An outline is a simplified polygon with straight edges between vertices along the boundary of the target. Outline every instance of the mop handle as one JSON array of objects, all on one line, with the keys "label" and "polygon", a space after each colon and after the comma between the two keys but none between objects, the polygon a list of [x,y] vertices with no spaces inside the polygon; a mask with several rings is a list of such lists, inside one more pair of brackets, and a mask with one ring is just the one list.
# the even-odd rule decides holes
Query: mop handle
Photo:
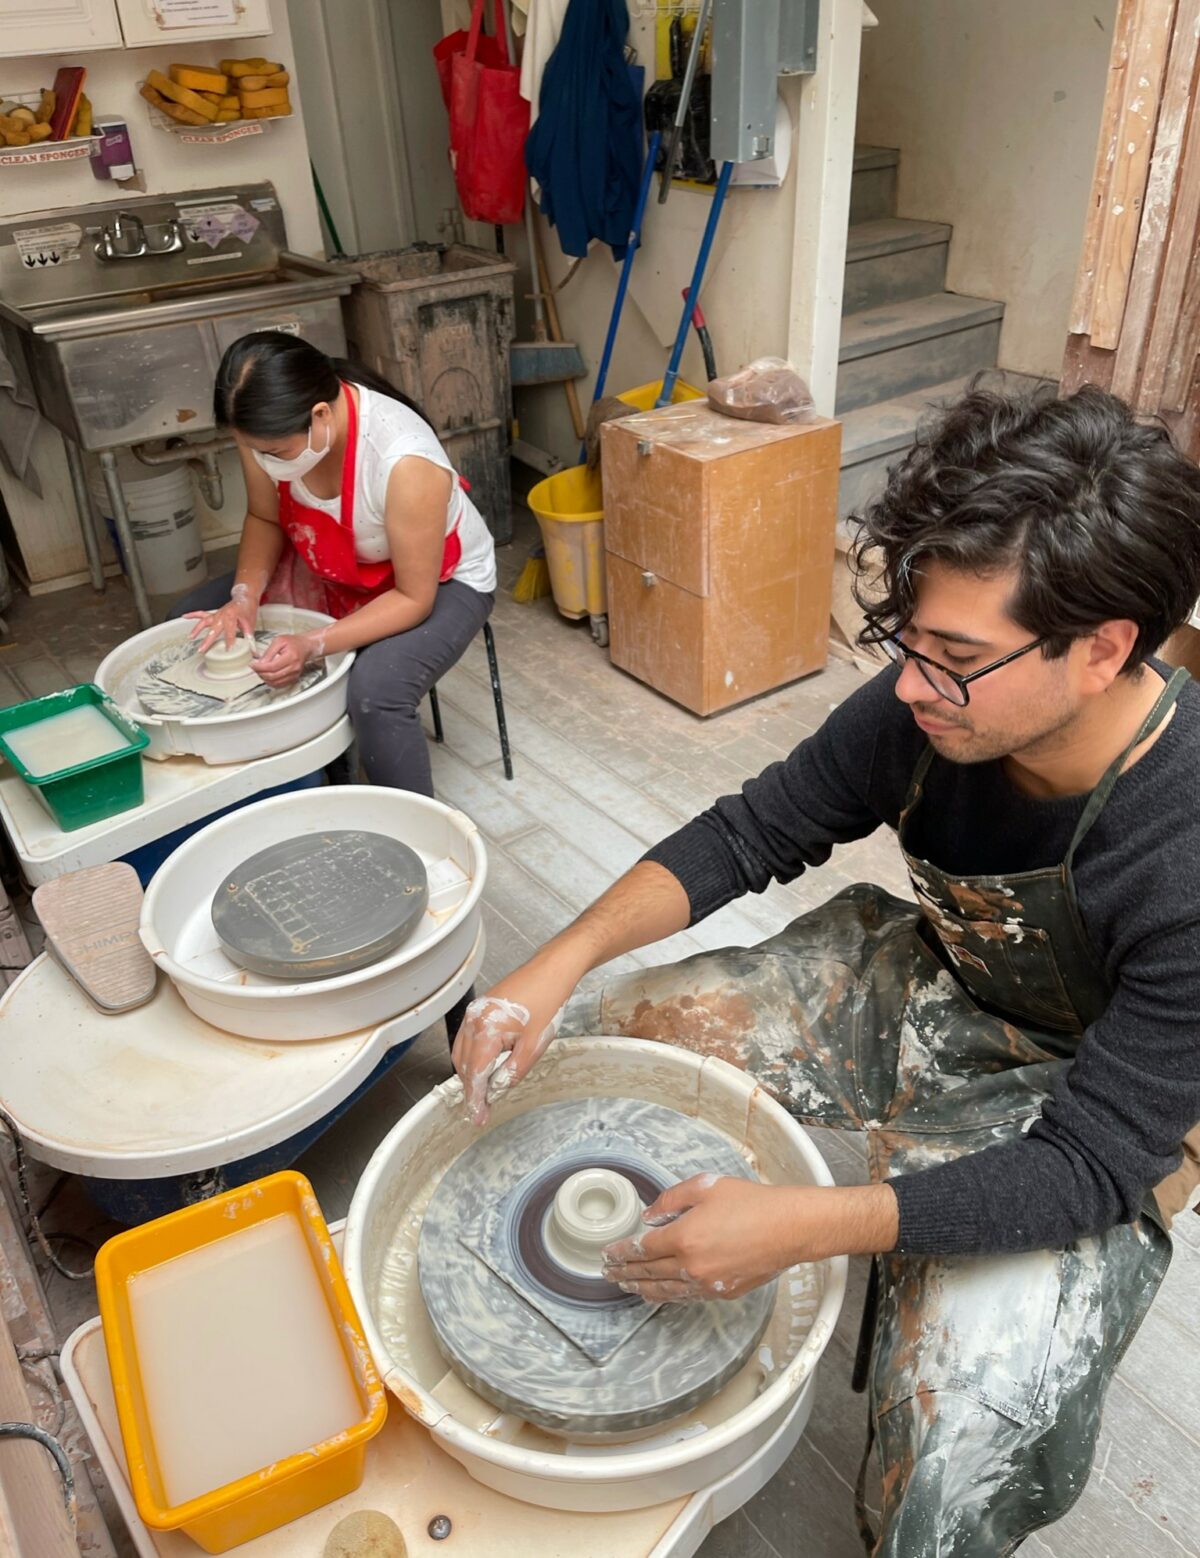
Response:
[{"label": "mop handle", "polygon": [[660,204],[665,204],[668,197],[675,163],[688,111],[701,52],[703,36],[707,27],[711,0],[701,0],[694,28],[675,118],[663,168],[658,200]]},{"label": "mop handle", "polygon": [[725,161],[722,166],[708,219],[697,256],[693,275],[685,301],[670,360],[656,404],[656,409],[671,402],[686,339],[694,308],[697,304],[715,233],[734,167],[733,161]]},{"label": "mop handle", "polygon": [[[592,398],[593,406],[603,395],[622,311],[635,255],[641,240],[641,231],[656,159],[662,134],[656,129],[649,138],[644,165],[642,179],[599,368]],[[586,442],[581,445],[580,464],[586,459]]]}]

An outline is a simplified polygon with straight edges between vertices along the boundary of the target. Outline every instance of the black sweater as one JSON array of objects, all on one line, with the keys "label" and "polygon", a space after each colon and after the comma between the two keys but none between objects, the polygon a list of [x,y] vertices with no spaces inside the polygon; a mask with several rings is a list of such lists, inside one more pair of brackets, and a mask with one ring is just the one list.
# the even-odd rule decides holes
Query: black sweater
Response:
[{"label": "black sweater", "polygon": [[[1083,922],[1115,993],[1104,1015],[1090,1027],[1038,1119],[1020,1140],[898,1178],[901,1250],[913,1253],[988,1253],[1058,1247],[1137,1215],[1147,1193],[1178,1166],[1182,1139],[1200,1119],[1200,689],[1190,681],[1179,696],[1175,717],[1145,755],[1123,774],[1075,857],[1074,878]],[[867,836],[882,823],[895,828],[925,738],[894,691],[897,672],[888,669],[845,700],[813,737],[647,853],[679,879],[690,899],[693,924],[745,892],[761,892],[773,878],[786,882],[827,860],[833,845]],[[1006,874],[1061,863],[1087,798],[1032,799],[1012,786],[999,762],[961,766],[935,757],[906,842],[913,853],[954,874]]]}]

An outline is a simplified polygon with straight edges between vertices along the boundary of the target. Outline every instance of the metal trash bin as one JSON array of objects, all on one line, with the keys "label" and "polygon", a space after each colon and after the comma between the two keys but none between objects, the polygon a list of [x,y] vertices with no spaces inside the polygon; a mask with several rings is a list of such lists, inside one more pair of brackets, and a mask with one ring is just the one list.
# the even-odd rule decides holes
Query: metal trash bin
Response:
[{"label": "metal trash bin", "polygon": [[457,471],[470,483],[472,497],[499,544],[511,539],[511,488],[509,464],[513,415],[508,352],[513,337],[515,265],[501,256],[464,245],[438,246],[419,244],[406,249],[379,251],[335,261],[363,277],[343,303],[349,354],[396,386],[419,406],[436,431]]}]

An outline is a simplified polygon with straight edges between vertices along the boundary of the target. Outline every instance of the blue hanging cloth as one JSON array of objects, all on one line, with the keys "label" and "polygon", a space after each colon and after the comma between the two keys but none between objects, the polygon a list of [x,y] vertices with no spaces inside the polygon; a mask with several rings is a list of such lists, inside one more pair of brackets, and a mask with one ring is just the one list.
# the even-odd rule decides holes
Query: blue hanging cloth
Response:
[{"label": "blue hanging cloth", "polygon": [[526,142],[526,166],[541,189],[540,207],[557,231],[564,254],[584,256],[593,238],[610,245],[616,259],[623,257],[633,222],[642,170],[642,69],[626,63],[625,48],[630,23],[625,0],[569,0],[558,44],[543,71],[539,101],[539,114]]}]

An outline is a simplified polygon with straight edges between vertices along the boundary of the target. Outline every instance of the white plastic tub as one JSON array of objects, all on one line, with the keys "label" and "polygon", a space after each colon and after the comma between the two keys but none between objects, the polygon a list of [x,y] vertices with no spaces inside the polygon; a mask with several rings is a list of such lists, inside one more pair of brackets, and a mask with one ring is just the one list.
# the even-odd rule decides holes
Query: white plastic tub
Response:
[{"label": "white plastic tub", "polygon": [[[255,803],[210,823],[171,854],[152,880],[144,900],[139,934],[153,960],[169,977],[190,1009],[207,1022],[235,1035],[279,1041],[326,1038],[379,1024],[414,1006],[447,981],[469,956],[480,929],[479,902],[486,876],[486,851],[472,820],[437,801],[403,791],[365,786],[332,786],[298,792]],[[253,854],[297,835],[350,827],[398,838],[417,851],[429,876],[429,900],[419,925],[395,953],[364,969],[327,979],[287,983],[240,969],[222,951],[211,917],[212,897],[227,875]]]},{"label": "white plastic tub", "polygon": [[[176,596],[203,583],[207,575],[205,555],[196,516],[195,497],[190,469],[184,462],[162,470],[148,470],[122,451],[118,461],[131,529],[147,592],[154,596]],[[115,549],[120,553],[107,484],[98,468],[89,477],[89,491],[94,505],[106,524]]]},{"label": "white plastic tub", "polygon": [[[98,668],[94,680],[125,712],[147,731],[151,742],[144,755],[156,761],[179,755],[194,755],[213,765],[240,763],[274,755],[300,745],[330,728],[347,712],[348,675],[355,657],[353,651],[329,656],[324,677],[312,686],[264,708],[202,718],[171,718],[148,713],[137,700],[136,683],[149,660],[188,631],[187,625],[177,620],[150,628],[121,644],[104,659]],[[259,611],[259,625],[277,632],[302,632],[330,624],[332,619],[320,613],[282,605],[266,605]]]},{"label": "white plastic tub", "polygon": [[[809,1395],[814,1370],[833,1333],[845,1292],[847,1262],[844,1256],[784,1273],[761,1349],[713,1399],[644,1438],[608,1445],[573,1446],[498,1412],[448,1372],[421,1296],[416,1254],[423,1213],[444,1171],[477,1135],[464,1116],[461,1084],[452,1078],[404,1115],[378,1148],[358,1184],[346,1222],[344,1268],[378,1368],[399,1401],[475,1479],[509,1496],[554,1509],[597,1512],[637,1509],[689,1495],[733,1472],[770,1441],[803,1395]],[[492,1109],[492,1128],[532,1108],[567,1099],[619,1096],[644,1099],[696,1115],[729,1136],[765,1183],[830,1184],[833,1178],[805,1131],[751,1078],[720,1061],[662,1045],[627,1038],[558,1040],[525,1084],[502,1097]],[[382,1294],[384,1259],[390,1250],[389,1271],[404,1270],[402,1290]]]}]

